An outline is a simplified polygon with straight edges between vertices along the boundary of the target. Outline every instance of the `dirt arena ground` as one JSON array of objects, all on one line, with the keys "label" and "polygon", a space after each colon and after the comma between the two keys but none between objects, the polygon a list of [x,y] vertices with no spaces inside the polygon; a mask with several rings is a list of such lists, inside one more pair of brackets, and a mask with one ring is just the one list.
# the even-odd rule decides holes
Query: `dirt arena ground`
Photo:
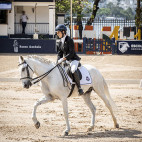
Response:
[{"label": "dirt arena ground", "polygon": [[[82,59],[82,64],[90,64],[96,67],[103,75],[106,80],[128,80],[128,84],[124,84],[108,83],[111,95],[117,106],[118,110],[116,114],[120,126],[119,130],[114,128],[111,116],[108,110],[105,106],[101,99],[98,97],[96,93],[92,92],[92,98],[93,102],[97,109],[96,114],[95,128],[93,132],[87,132],[87,129],[90,123],[91,115],[88,108],[83,101],[81,97],[71,98],[68,99],[69,104],[69,118],[71,127],[71,131],[69,136],[65,137],[62,136],[62,133],[65,128],[65,123],[63,114],[62,109],[62,105],[60,101],[56,100],[53,102],[39,106],[37,110],[37,117],[41,124],[41,126],[38,130],[34,126],[31,117],[33,106],[35,101],[42,97],[42,94],[38,85],[34,85],[28,90],[22,88],[22,84],[19,82],[4,82],[3,79],[8,78],[20,78],[17,65],[18,65],[18,55],[0,55],[0,142],[18,142],[16,141],[25,142],[92,142],[138,142],[142,141],[142,88],[139,87],[139,83],[130,84],[129,80],[138,80],[142,79],[142,56],[121,56],[113,55],[98,56],[90,55],[86,56],[84,55],[80,55]],[[56,61],[56,55],[41,55],[42,57],[47,58],[53,61]]]}]

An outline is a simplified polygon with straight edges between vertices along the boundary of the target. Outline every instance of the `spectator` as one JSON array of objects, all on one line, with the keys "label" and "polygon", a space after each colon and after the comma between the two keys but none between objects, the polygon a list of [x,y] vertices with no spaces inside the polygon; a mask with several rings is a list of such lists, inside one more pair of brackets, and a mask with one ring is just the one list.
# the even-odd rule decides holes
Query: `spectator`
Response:
[{"label": "spectator", "polygon": [[22,15],[20,21],[20,22],[22,25],[22,34],[25,34],[25,30],[27,23],[28,18],[26,14],[25,15],[25,11],[22,11]]},{"label": "spectator", "polygon": [[82,32],[83,28],[81,19],[79,20],[78,20],[77,24],[79,27],[78,26],[79,34],[79,38],[82,39]]}]

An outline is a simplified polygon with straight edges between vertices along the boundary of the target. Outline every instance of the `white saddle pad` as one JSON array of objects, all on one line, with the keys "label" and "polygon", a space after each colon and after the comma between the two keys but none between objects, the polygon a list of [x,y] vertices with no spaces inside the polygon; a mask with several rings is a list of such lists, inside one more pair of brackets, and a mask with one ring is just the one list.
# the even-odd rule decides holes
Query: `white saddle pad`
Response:
[{"label": "white saddle pad", "polygon": [[[85,85],[93,83],[92,82],[92,80],[90,74],[87,69],[83,66],[82,65],[79,69],[82,75],[82,79],[80,81],[80,85]],[[70,83],[73,83],[71,78],[68,76],[69,78]]]}]

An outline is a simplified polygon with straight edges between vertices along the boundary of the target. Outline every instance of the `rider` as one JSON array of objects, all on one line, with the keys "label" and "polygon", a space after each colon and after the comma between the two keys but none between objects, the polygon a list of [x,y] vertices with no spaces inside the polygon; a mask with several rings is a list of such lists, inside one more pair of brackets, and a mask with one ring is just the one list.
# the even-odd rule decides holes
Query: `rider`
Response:
[{"label": "rider", "polygon": [[58,59],[57,57],[58,63],[64,62],[63,61],[67,60],[67,62],[70,62],[71,72],[73,76],[78,89],[79,94],[81,95],[85,94],[84,93],[80,85],[80,80],[79,75],[77,69],[81,58],[75,53],[74,47],[74,43],[72,39],[66,34],[67,30],[66,26],[62,24],[58,25],[57,25],[55,29],[55,32],[57,32],[57,36],[61,39],[58,48],[57,46],[58,52]]}]

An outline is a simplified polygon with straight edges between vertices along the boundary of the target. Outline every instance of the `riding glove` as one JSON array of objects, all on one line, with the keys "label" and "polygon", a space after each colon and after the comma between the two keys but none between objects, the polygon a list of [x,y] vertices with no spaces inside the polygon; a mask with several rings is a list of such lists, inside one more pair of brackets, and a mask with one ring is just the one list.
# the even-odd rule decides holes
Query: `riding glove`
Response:
[{"label": "riding glove", "polygon": [[65,60],[62,58],[58,60],[58,62],[59,64],[63,62]]}]

